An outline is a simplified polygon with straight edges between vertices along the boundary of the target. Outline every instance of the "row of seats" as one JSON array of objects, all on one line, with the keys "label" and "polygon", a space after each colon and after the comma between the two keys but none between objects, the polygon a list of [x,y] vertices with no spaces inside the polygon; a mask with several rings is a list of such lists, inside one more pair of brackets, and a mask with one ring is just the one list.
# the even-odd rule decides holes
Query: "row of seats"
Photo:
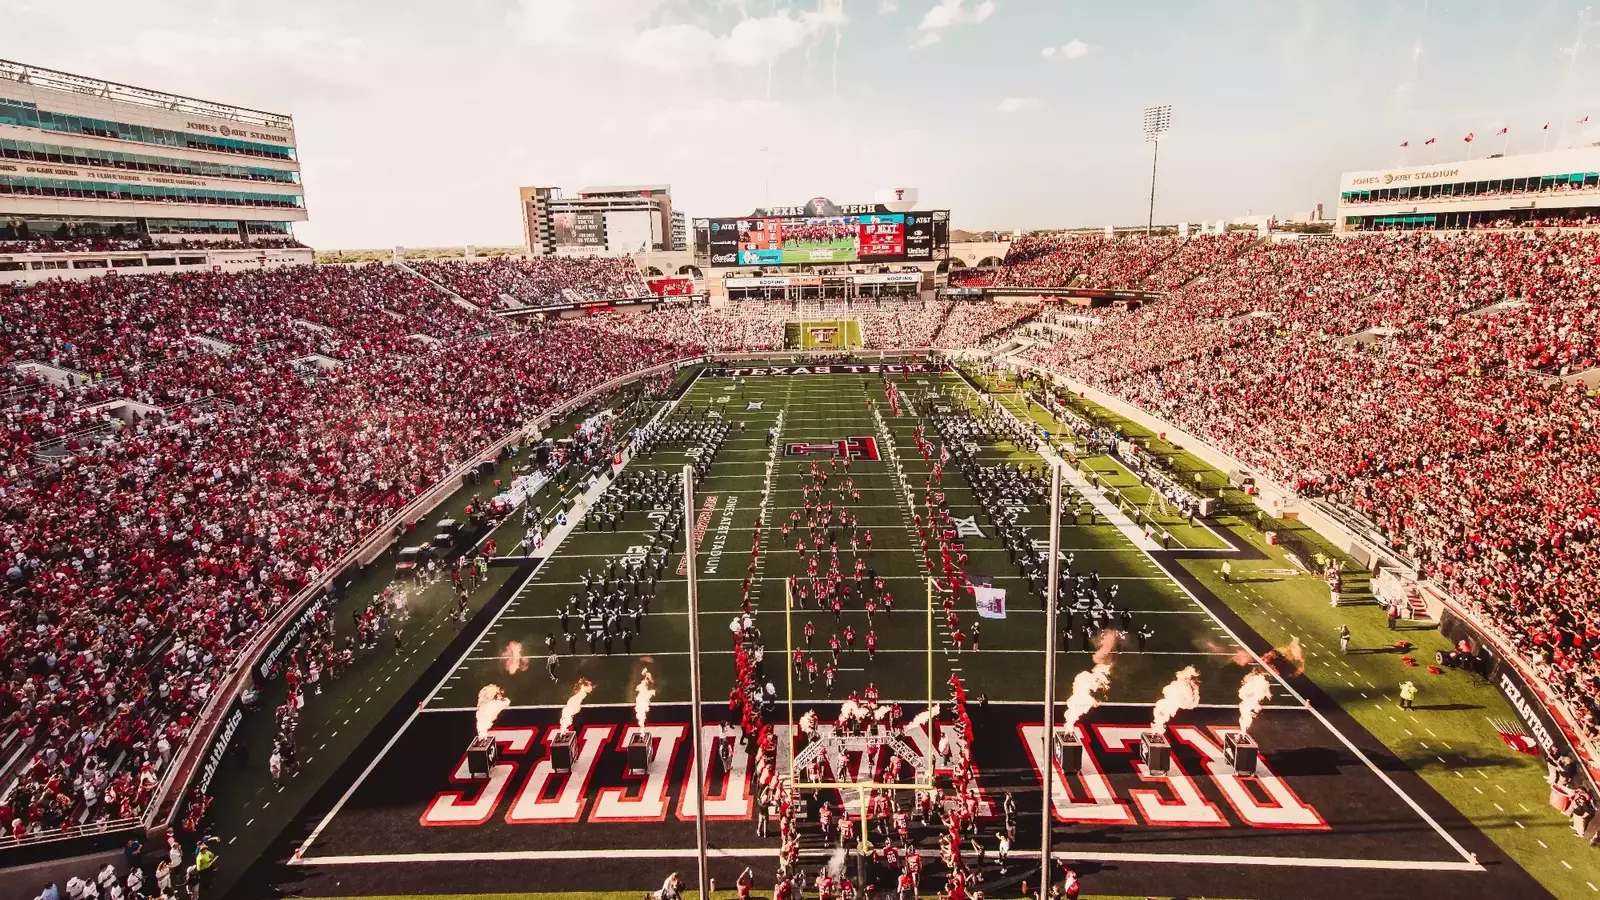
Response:
[{"label": "row of seats", "polygon": [[407,264],[422,275],[473,302],[494,309],[511,308],[506,296],[525,308],[570,303],[575,298],[584,300],[625,299],[649,296],[649,290],[636,265],[628,258],[495,257],[483,260],[414,261]]}]

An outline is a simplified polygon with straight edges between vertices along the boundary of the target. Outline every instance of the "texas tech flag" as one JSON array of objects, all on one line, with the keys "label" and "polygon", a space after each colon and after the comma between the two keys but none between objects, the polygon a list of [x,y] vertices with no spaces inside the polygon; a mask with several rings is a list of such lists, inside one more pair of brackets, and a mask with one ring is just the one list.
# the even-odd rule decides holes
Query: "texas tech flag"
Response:
[{"label": "texas tech flag", "polygon": [[992,619],[1005,619],[1007,616],[1005,599],[1006,593],[1004,589],[994,588],[992,578],[984,576],[975,576],[968,579],[975,597],[977,612],[981,618]]},{"label": "texas tech flag", "polygon": [[866,436],[845,437],[829,442],[793,442],[785,445],[785,456],[802,457],[812,455],[820,455],[830,457],[845,457],[870,461],[877,461],[881,458],[875,437]]},{"label": "texas tech flag", "polygon": [[1537,742],[1529,732],[1519,724],[1511,721],[1495,717],[1491,717],[1489,721],[1496,731],[1501,740],[1509,747],[1522,753],[1532,755],[1540,755],[1541,751]]}]

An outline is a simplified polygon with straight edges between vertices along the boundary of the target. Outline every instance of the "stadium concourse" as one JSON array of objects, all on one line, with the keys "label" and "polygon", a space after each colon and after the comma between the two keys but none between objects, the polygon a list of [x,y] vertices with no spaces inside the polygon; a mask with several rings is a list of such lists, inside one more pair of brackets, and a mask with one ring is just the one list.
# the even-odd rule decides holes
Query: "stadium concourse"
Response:
[{"label": "stadium concourse", "polygon": [[[302,587],[441,478],[570,397],[651,367],[723,353],[781,350],[789,321],[856,321],[864,348],[988,349],[1147,411],[1369,526],[1530,666],[1585,748],[1594,738],[1597,671],[1595,402],[1578,377],[1598,363],[1600,241],[1594,232],[1550,230],[1263,240],[1240,234],[1186,238],[1029,238],[1014,242],[1003,266],[951,280],[1006,287],[1139,289],[1163,294],[1143,307],[1049,311],[1036,301],[677,305],[524,324],[495,311],[644,295],[643,279],[628,261],[515,260],[418,266],[306,266],[233,274],[144,275],[0,287],[7,374],[5,568],[0,812],[13,846],[139,818],[239,653]],[[1540,812],[1537,787],[1488,809],[1426,773],[1405,736],[1343,709],[1357,702],[1310,661],[1307,675],[1259,663],[1279,642],[1254,609],[1299,597],[1290,585],[1245,595],[1206,576],[1227,553],[1268,581],[1295,579],[1239,515],[1196,521],[1154,510],[1132,481],[1127,488],[1180,549],[1163,549],[1110,515],[1068,528],[1077,566],[1122,587],[1118,597],[1156,632],[1146,653],[1120,645],[1109,704],[1089,716],[1110,800],[1089,805],[1129,817],[1092,826],[1073,818],[1073,804],[1101,799],[1092,780],[1064,785],[1062,851],[1109,892],[1278,894],[1320,865],[1377,897],[1446,889],[1520,896],[1592,886],[1595,863]],[[473,727],[470,702],[492,673],[512,701],[495,732],[510,760],[499,789],[522,788],[574,676],[590,677],[594,779],[529,802],[577,803],[579,825],[547,838],[552,856],[471,869],[488,891],[535,872],[554,890],[585,886],[567,856],[613,855],[617,890],[645,887],[669,865],[639,845],[683,846],[682,748],[663,757],[660,781],[625,780],[619,751],[643,667],[656,675],[670,739],[684,742],[684,630],[675,544],[649,618],[607,654],[559,653],[551,681],[543,641],[582,571],[637,552],[550,507],[471,545],[487,567],[454,570],[479,586],[460,617],[448,583],[425,600],[470,646],[458,665],[446,634],[424,639],[445,672],[400,659],[403,592],[331,593],[316,627],[263,684],[262,705],[298,695],[260,734],[227,797],[250,796],[272,763],[306,809],[238,818],[194,791],[174,832],[180,873],[216,826],[284,829],[257,885],[286,877],[275,865],[304,850],[289,872],[313,893],[338,894],[318,873],[342,864],[385,891],[406,872],[446,885],[461,872],[438,854],[522,851],[528,839],[497,796],[482,828],[428,829],[423,811],[454,789],[456,806],[487,802],[478,787],[449,787]],[[770,672],[783,672],[773,591],[801,558],[775,542],[779,521],[754,532],[755,509],[802,511],[811,458],[789,459],[787,444],[845,446],[853,474],[823,470],[830,499],[845,477],[859,482],[849,503],[877,544],[841,560],[871,559],[899,607],[882,626],[884,681],[838,665],[839,691],[879,688],[885,700],[917,700],[901,657],[928,659],[902,622],[915,596],[931,489],[975,524],[963,571],[1007,587],[1012,615],[983,625],[983,649],[935,653],[942,728],[972,717],[971,744],[943,756],[970,762],[981,808],[965,826],[993,854],[1008,789],[1021,809],[1020,849],[1042,801],[1028,718],[1042,645],[1031,597],[959,465],[928,486],[940,450],[971,443],[974,464],[1040,462],[1008,414],[1044,415],[1012,391],[997,409],[954,372],[747,378],[709,369],[686,395],[653,378],[648,402],[614,423],[582,421],[562,454],[496,469],[496,477],[554,478],[569,502],[605,503],[603,470],[618,451],[634,473],[704,462],[713,539],[760,538],[751,585]],[[1194,664],[1204,704],[1178,718],[1182,768],[1208,772],[1206,741],[1237,716],[1238,684],[1252,664],[1280,678],[1261,722],[1264,754],[1280,777],[1276,808],[1310,810],[1318,825],[1263,831],[1220,779],[1160,800],[1219,815],[1213,831],[1156,825],[1129,789],[1143,780],[1114,726],[1139,727],[1173,672]],[[348,641],[364,684],[404,715],[370,723],[372,737],[296,775],[296,727],[319,732],[321,681],[349,671]],[[749,837],[756,817],[744,810],[714,838],[773,872],[781,843]],[[635,457],[631,424],[656,413],[687,437]],[[1486,767],[1527,768],[1511,753],[1484,747],[1447,768],[1481,775],[1490,789]],[[736,650],[725,644],[707,659],[707,696],[734,686]],[[704,598],[713,623],[734,615],[744,571]],[[801,864],[814,875],[824,850],[816,814],[799,825]],[[1463,695],[1461,706],[1513,714],[1491,690],[1442,685],[1428,690]],[[935,823],[910,840],[930,858],[923,889],[943,886]],[[398,853],[420,857],[405,870],[315,859]],[[966,410],[978,421],[967,442],[929,430]],[[976,636],[970,595],[938,634]],[[717,456],[702,458],[713,408],[731,425]],[[1553,760],[1551,779],[1582,786],[1581,761]],[[1071,641],[1061,693],[1091,654]],[[1592,807],[1580,792],[1572,825],[1592,833]],[[503,653],[514,632],[527,658],[508,673]],[[950,708],[948,675],[960,674],[968,708]],[[1043,424],[1057,437],[1083,424],[1069,416]],[[880,458],[850,456],[869,437]],[[648,533],[635,506],[626,529]],[[676,807],[640,812],[653,796]],[[642,831],[629,818],[672,823]]]}]

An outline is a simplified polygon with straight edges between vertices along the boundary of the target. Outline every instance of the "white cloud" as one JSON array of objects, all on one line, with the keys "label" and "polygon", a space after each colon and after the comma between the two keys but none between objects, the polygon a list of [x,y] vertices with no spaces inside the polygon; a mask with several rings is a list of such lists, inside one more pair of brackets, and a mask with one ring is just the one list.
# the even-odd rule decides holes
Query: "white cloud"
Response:
[{"label": "white cloud", "polygon": [[894,0],[880,0],[878,7],[878,13],[881,15],[890,15],[898,11],[898,3]]},{"label": "white cloud", "polygon": [[724,33],[704,22],[673,19],[669,0],[522,0],[510,18],[524,41],[534,46],[584,56],[603,55],[628,65],[665,71],[681,71],[718,61],[745,68],[767,64],[799,48],[823,31],[841,28],[847,23],[842,0],[815,0],[815,7],[797,13],[785,7],[763,16],[746,15],[740,6],[740,19]]},{"label": "white cloud", "polygon": [[938,43],[944,31],[956,27],[980,24],[992,16],[996,8],[994,0],[982,0],[970,8],[966,4],[968,0],[941,0],[938,4],[928,10],[918,26],[921,36],[914,46],[923,47]]},{"label": "white cloud", "polygon": [[999,105],[998,111],[1007,114],[1022,111],[1037,106],[1039,101],[1035,98],[1027,97],[1005,97]]},{"label": "white cloud", "polygon": [[1081,40],[1074,39],[1059,48],[1052,46],[1045,47],[1041,52],[1043,57],[1047,59],[1055,58],[1058,54],[1062,59],[1073,60],[1081,58],[1091,50],[1090,46]]}]

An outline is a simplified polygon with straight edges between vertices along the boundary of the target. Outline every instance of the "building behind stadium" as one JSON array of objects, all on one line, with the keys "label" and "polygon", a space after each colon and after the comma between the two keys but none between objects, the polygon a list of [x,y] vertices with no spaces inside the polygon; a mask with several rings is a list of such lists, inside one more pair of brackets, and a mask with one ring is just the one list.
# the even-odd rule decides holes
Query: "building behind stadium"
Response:
[{"label": "building behind stadium", "polygon": [[89,275],[118,270],[219,268],[225,270],[311,261],[311,253],[294,242],[293,224],[308,219],[293,122],[289,115],[217,103],[0,59],[0,281],[30,280],[36,276]]},{"label": "building behind stadium", "polygon": [[1392,229],[1450,230],[1503,227],[1521,227],[1543,223],[1579,225],[1600,223],[1600,145],[1562,150],[1362,171],[1341,174],[1337,227],[1344,232]]},{"label": "building behind stadium", "polygon": [[569,257],[608,256],[680,252],[688,250],[688,229],[686,216],[673,208],[670,184],[582,187],[569,197],[558,187],[523,187],[519,189],[525,251],[532,257],[560,256]]}]

